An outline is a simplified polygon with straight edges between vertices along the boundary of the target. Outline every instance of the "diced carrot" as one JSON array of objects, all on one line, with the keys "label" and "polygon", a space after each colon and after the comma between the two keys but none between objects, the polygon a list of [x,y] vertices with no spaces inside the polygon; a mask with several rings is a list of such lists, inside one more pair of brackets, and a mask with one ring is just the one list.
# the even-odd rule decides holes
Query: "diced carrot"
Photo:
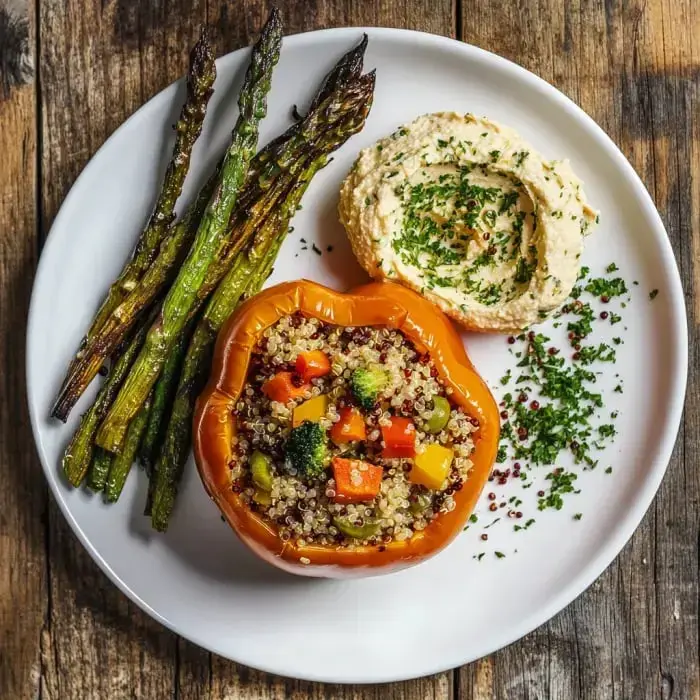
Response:
[{"label": "diced carrot", "polygon": [[415,425],[410,419],[402,417],[391,417],[390,424],[381,428],[384,445],[382,452],[382,457],[389,458],[412,458],[415,454]]},{"label": "diced carrot", "polygon": [[303,352],[298,355],[295,364],[295,370],[305,381],[309,381],[310,379],[324,376],[330,373],[331,369],[331,364],[327,355],[322,350],[313,350],[315,351]]},{"label": "diced carrot", "polygon": [[330,437],[335,443],[340,444],[366,440],[366,428],[364,418],[360,412],[355,408],[347,406],[339,410],[340,420],[332,425],[330,432]]},{"label": "diced carrot", "polygon": [[336,494],[333,500],[338,503],[357,503],[372,500],[380,491],[383,472],[381,467],[362,461],[335,457],[332,461],[332,468],[335,481],[335,488]]},{"label": "diced carrot", "polygon": [[310,387],[310,384],[304,383],[300,386],[295,385],[293,372],[283,371],[276,374],[270,379],[265,382],[262,387],[263,393],[270,399],[285,404],[294,399],[302,398]]}]

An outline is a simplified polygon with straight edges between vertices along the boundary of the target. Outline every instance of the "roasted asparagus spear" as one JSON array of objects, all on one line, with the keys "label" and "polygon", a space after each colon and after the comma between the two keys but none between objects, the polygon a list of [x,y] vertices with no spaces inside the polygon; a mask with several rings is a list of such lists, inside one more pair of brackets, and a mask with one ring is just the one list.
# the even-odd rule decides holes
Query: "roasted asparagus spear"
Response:
[{"label": "roasted asparagus spear", "polygon": [[193,245],[165,299],[159,316],[150,329],[143,348],[97,434],[96,443],[114,453],[120,453],[128,425],[146,399],[159,375],[168,351],[196,309],[201,287],[210,266],[226,242],[229,220],[257,144],[259,123],[265,114],[273,69],[279,58],[282,34],[279,13],[273,9],[257,44],[253,49],[251,60],[239,98],[239,115],[230,146],[221,169],[221,177],[202,219]]},{"label": "roasted asparagus spear", "polygon": [[[360,77],[366,40],[343,56],[327,77],[313,101],[313,108],[305,120],[292,126],[258,153],[253,161],[230,226],[231,230],[241,230],[240,240],[232,240],[217,270],[211,273],[214,286],[229,267],[236,253],[246,244],[252,228],[240,229],[239,220],[255,220],[260,216],[259,205],[263,192],[274,184],[282,171],[298,168],[296,164],[302,161],[311,141],[351,107],[352,93],[346,100],[342,88]],[[122,340],[132,325],[138,313],[149,306],[157,294],[171,282],[190,247],[199,223],[216,184],[222,162],[203,189],[183,220],[173,227],[161,246],[160,253],[134,289],[112,312],[83,348],[71,367],[54,408],[54,414],[60,417],[67,416],[74,404],[92,380],[105,360]],[[273,206],[275,200],[265,199],[266,206]],[[213,284],[206,284],[205,291],[210,292]]]},{"label": "roasted asparagus spear", "polygon": [[135,287],[158,253],[163,239],[174,218],[174,207],[182,189],[189,166],[193,146],[201,132],[208,102],[212,94],[216,72],[214,58],[204,28],[199,39],[191,52],[187,86],[187,97],[179,119],[175,127],[176,139],[171,160],[167,168],[161,191],[151,216],[137,244],[132,256],[110,289],[81,344],[81,348],[68,370],[66,381],[52,410],[52,415],[65,421],[72,407],[84,388],[78,393],[65,391],[72,387],[70,380],[82,357],[82,353],[89,345],[116,307]]},{"label": "roasted asparagus spear", "polygon": [[109,503],[117,502],[136,456],[142,437],[147,425],[152,405],[152,398],[150,394],[128,427],[123,450],[120,454],[112,456],[108,477],[104,489],[105,501]]},{"label": "roasted asparagus spear", "polygon": [[82,416],[80,424],[64,453],[62,467],[65,475],[71,484],[76,487],[81,484],[87,473],[93,457],[94,438],[98,428],[109,408],[145,340],[150,325],[155,315],[151,314],[137,331],[111,369],[91,408]]}]

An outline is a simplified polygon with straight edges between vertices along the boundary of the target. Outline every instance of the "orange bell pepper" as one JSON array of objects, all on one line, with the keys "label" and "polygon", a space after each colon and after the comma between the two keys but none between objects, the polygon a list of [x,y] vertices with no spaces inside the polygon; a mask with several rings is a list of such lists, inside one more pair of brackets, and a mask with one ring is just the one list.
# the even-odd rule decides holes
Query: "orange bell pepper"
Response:
[{"label": "orange bell pepper", "polygon": [[365,419],[357,408],[345,407],[339,410],[340,420],[332,425],[330,432],[330,438],[337,444],[342,444],[346,443],[366,440],[366,432]]},{"label": "orange bell pepper", "polygon": [[335,457],[332,461],[332,470],[336,484],[334,501],[342,504],[357,503],[372,500],[379,493],[384,469],[373,464],[358,460]]},{"label": "orange bell pepper", "polygon": [[324,376],[330,373],[331,369],[331,364],[329,359],[323,351],[319,350],[313,350],[315,351],[303,352],[298,355],[295,364],[295,370],[302,378],[305,381]]},{"label": "orange bell pepper", "polygon": [[309,383],[304,383],[299,386],[295,385],[292,372],[284,371],[276,374],[262,385],[262,392],[271,400],[286,404],[293,399],[302,398],[311,387]]},{"label": "orange bell pepper", "polygon": [[382,456],[386,458],[411,458],[415,456],[415,442],[416,436],[415,425],[410,419],[403,417],[391,417],[389,425],[381,427],[382,437],[384,443],[384,447],[382,451]]},{"label": "orange bell pepper", "polygon": [[[430,302],[413,291],[391,282],[371,283],[344,294],[308,281],[294,281],[269,288],[242,304],[226,323],[219,335],[209,383],[198,400],[193,429],[194,452],[198,469],[206,490],[242,541],[263,559],[284,570],[301,575],[340,578],[390,572],[416,564],[438,553],[461,532],[486,482],[496,456],[499,436],[499,410],[487,387],[469,361],[460,337],[445,315]],[[422,353],[429,353],[441,380],[451,389],[450,402],[479,423],[473,435],[472,470],[462,489],[454,493],[455,509],[440,515],[423,530],[402,541],[396,540],[382,545],[326,546],[281,540],[276,525],[248,507],[231,487],[231,465],[237,458],[232,444],[237,418],[233,411],[246,382],[251,355],[264,331],[283,318],[297,312],[339,326],[376,326],[397,329]]]}]

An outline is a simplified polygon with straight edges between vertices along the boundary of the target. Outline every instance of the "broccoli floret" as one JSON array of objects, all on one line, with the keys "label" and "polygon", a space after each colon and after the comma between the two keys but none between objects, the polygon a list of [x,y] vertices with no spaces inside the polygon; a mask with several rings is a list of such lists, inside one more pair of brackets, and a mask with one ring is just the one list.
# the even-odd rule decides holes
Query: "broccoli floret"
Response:
[{"label": "broccoli floret", "polygon": [[325,470],[329,460],[329,452],[325,430],[317,423],[305,421],[298,426],[293,428],[287,441],[285,451],[285,463],[287,468],[296,470],[299,474],[310,478],[317,477]]},{"label": "broccoli floret", "polygon": [[352,393],[358,405],[366,410],[371,410],[377,401],[379,394],[387,384],[388,378],[386,372],[380,368],[376,367],[370,367],[366,368],[357,368],[352,374],[350,378],[350,385]]}]

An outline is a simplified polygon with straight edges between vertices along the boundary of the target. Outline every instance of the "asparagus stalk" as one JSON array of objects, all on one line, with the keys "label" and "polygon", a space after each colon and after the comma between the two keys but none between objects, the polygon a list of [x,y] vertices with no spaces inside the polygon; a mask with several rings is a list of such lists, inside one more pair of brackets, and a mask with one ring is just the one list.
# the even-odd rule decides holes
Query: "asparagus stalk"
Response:
[{"label": "asparagus stalk", "polygon": [[103,491],[105,487],[112,463],[113,455],[105,450],[96,446],[94,449],[94,455],[87,474],[86,482],[89,489],[95,493]]},{"label": "asparagus stalk", "polygon": [[76,488],[81,484],[87,473],[93,456],[94,438],[100,423],[106,414],[139,351],[144,343],[150,323],[154,317],[152,313],[137,331],[122,354],[118,358],[111,369],[91,408],[82,416],[79,426],[64,453],[62,461],[62,469],[69,482]]},{"label": "asparagus stalk", "polygon": [[198,295],[208,269],[225,243],[229,220],[257,144],[259,123],[266,113],[266,98],[270,87],[272,71],[279,58],[281,43],[281,24],[278,11],[273,9],[253,52],[239,100],[240,114],[233,135],[232,142],[222,167],[221,179],[204,214],[191,250],[164,301],[160,316],[151,327],[142,350],[97,435],[97,444],[111,452],[117,453],[121,451],[127,427],[150,392],[161,371],[167,352],[195,309]]},{"label": "asparagus stalk", "polygon": [[[307,118],[308,125],[291,139],[298,145],[290,148],[290,153],[297,149],[299,154],[296,160],[289,160],[281,156],[275,167],[286,172],[286,179],[283,175],[274,179],[274,183],[257,202],[248,208],[242,207],[239,212],[233,233],[208,271],[200,290],[200,304],[213,291],[230,268],[236,256],[251,238],[256,228],[281,201],[291,179],[303,170],[304,164],[321,153],[330,153],[361,129],[371,106],[375,80],[374,72],[359,78],[354,84],[341,88],[324,102],[322,106]],[[256,256],[255,247],[250,255]]]},{"label": "asparagus stalk", "polygon": [[[131,257],[110,289],[81,344],[80,350],[69,368],[67,376],[69,379],[75,366],[79,363],[83,352],[121,301],[132,291],[157,254],[162,241],[174,217],[175,204],[180,195],[189,166],[193,147],[201,131],[216,74],[214,57],[204,28],[191,53],[187,85],[187,97],[179,119],[175,127],[176,139],[171,160],[166,171],[161,191],[151,216],[141,236]],[[65,421],[68,413],[57,403],[51,414]]]},{"label": "asparagus stalk", "polygon": [[152,401],[150,394],[129,425],[127,431],[123,450],[120,454],[113,456],[106,484],[104,488],[105,502],[112,503],[117,501],[121,493],[136,456],[140,443],[148,422]]},{"label": "asparagus stalk", "polygon": [[320,89],[309,107],[309,111],[313,111],[329,96],[339,87],[354,81],[358,79],[362,73],[364,57],[368,42],[367,34],[363,34],[363,38],[358,45],[346,53],[338,62],[325,78]]},{"label": "asparagus stalk", "polygon": [[[361,77],[362,72],[364,55],[367,47],[367,35],[365,34],[360,44],[344,54],[323,80],[306,114],[316,111],[322,104],[336,92]],[[282,134],[272,141],[260,152],[251,166],[251,172],[257,175],[264,164],[274,157],[276,150],[298,132],[301,128],[300,123],[295,123]],[[303,121],[304,117],[297,115],[298,120]]]},{"label": "asparagus stalk", "polygon": [[65,421],[72,408],[100,369],[106,357],[110,356],[120,344],[141,312],[150,305],[172,279],[191,244],[201,219],[216,185],[216,172],[204,186],[182,220],[173,226],[161,245],[159,255],[130,294],[115,308],[73,362],[52,410],[53,416]]},{"label": "asparagus stalk", "polygon": [[133,258],[110,291],[110,295],[97,315],[94,325],[98,328],[127,293],[131,291],[142,274],[148,267],[157,254],[160,244],[175,216],[174,209],[183,187],[190,163],[193,147],[201,132],[216,75],[215,60],[204,26],[190,56],[190,65],[187,80],[187,97],[179,119],[175,126],[176,138],[172,158],[167,168],[160,194],[147,226],[136,247]]},{"label": "asparagus stalk", "polygon": [[[213,289],[247,241],[256,223],[242,229],[239,221],[257,222],[264,212],[259,210],[262,193],[274,186],[280,174],[294,170],[303,159],[310,146],[324,129],[343,117],[357,103],[370,96],[373,85],[368,85],[369,77],[365,76],[353,85],[353,78],[359,78],[366,41],[343,56],[325,81],[314,100],[315,106],[302,123],[293,125],[281,136],[258,153],[252,163],[245,189],[241,193],[231,224],[231,229],[241,231],[239,241],[232,239],[217,269],[212,271],[210,282],[203,287],[207,294]],[[150,304],[154,296],[170,282],[196,234],[197,226],[212,195],[222,163],[220,162],[214,175],[205,186],[184,219],[174,227],[161,246],[160,253],[137,286],[119,306],[115,308],[98,333],[91,339],[73,364],[53,410],[53,415],[64,420],[79,397],[95,376],[104,360],[121,341],[133,323],[136,314]],[[276,200],[265,199],[264,206],[272,207]]]},{"label": "asparagus stalk", "polygon": [[163,366],[163,370],[154,387],[152,394],[152,403],[147,425],[142,438],[139,449],[139,458],[141,463],[146,469],[150,477],[164,435],[170,410],[173,402],[182,365],[194,325],[192,322],[189,328],[182,333],[169,353]]}]

